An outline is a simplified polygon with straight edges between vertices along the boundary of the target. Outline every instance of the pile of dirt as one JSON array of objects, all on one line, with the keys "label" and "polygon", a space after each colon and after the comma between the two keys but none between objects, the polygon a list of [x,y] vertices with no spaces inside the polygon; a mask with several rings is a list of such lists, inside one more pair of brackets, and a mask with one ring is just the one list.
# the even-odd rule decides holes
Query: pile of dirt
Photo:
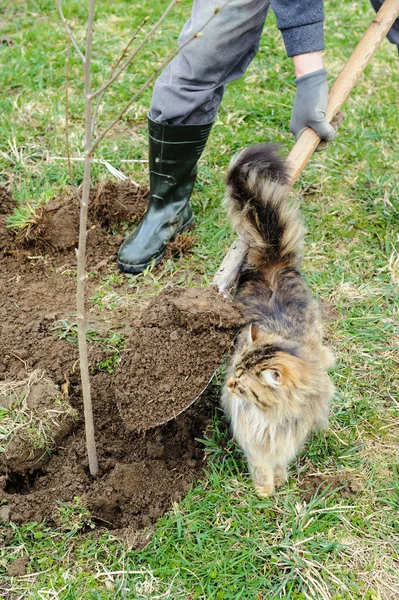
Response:
[{"label": "pile of dirt", "polygon": [[[89,267],[108,255],[116,256],[126,228],[133,227],[138,224],[145,212],[148,201],[149,190],[138,187],[129,181],[119,183],[109,182],[101,183],[93,187],[90,193],[90,200],[88,220],[88,241],[87,258]],[[79,202],[74,191],[69,191],[60,197],[56,197],[37,210],[28,227],[15,235],[17,246],[25,248],[31,252],[62,252],[74,250],[78,246],[79,224]]]},{"label": "pile of dirt", "polygon": [[196,236],[191,234],[187,231],[181,234],[177,234],[173,240],[168,244],[164,258],[164,260],[175,257],[179,257],[183,255],[189,251],[194,244],[198,241]]},{"label": "pile of dirt", "polygon": [[128,224],[134,224],[140,222],[146,210],[149,198],[149,189],[140,187],[127,180],[125,181],[116,183],[111,181],[101,183],[94,187],[90,192],[89,218],[93,221],[100,223],[102,227],[111,230],[115,227],[119,232],[121,225]]},{"label": "pile of dirt", "polygon": [[240,312],[214,288],[201,288],[183,289],[175,287],[168,287],[154,299],[133,324],[126,351],[115,373],[114,382],[114,391],[120,413],[126,426],[133,431],[143,431],[174,418],[201,394],[220,365],[225,354],[231,350],[235,335],[243,322]]},{"label": "pile of dirt", "polygon": [[19,558],[15,559],[7,569],[7,573],[9,577],[19,577],[25,575],[27,571],[27,567],[29,563],[29,557],[25,555]]},{"label": "pile of dirt", "polygon": [[[77,345],[58,335],[61,320],[70,323],[76,320],[75,291],[75,245],[78,207],[69,194],[52,200],[27,235],[20,237],[6,228],[6,214],[12,212],[15,205],[11,196],[0,187],[0,294],[3,300],[0,306],[2,333],[0,340],[0,382],[25,380],[38,368],[59,389],[80,417],[70,432],[58,438],[46,464],[34,462],[17,469],[8,464],[0,468],[0,520],[11,520],[19,523],[46,519],[47,524],[61,525],[60,502],[73,505],[75,496],[92,512],[94,522],[107,527],[121,535],[126,531],[140,530],[155,523],[158,517],[171,508],[173,502],[184,495],[192,483],[201,477],[204,461],[203,446],[195,439],[202,438],[218,399],[206,393],[175,420],[144,433],[133,432],[121,417],[115,397],[115,379],[119,403],[124,380],[129,390],[138,373],[126,372],[134,367],[134,334],[128,345],[128,350],[117,373],[110,374],[97,369],[96,365],[107,356],[107,350],[89,343],[93,407],[100,471],[96,480],[91,479],[87,463]],[[190,346],[189,378],[194,377],[194,385],[185,391],[184,402],[200,392],[218,364],[219,358],[231,342],[237,315],[223,316],[224,302],[213,312],[208,305],[199,306],[204,297],[186,301],[196,309],[193,315],[175,293],[167,306],[173,308],[169,322],[156,311],[160,302],[155,299],[152,307],[141,316],[145,334],[155,350],[161,349],[165,361],[169,351],[176,363],[167,381],[174,391],[184,383],[181,371],[186,351],[180,328],[190,323],[195,343]],[[127,222],[138,222],[144,211],[146,193],[129,184],[111,183],[94,190],[88,246],[90,276],[87,282],[87,296],[91,295],[107,261],[112,265]],[[90,323],[110,329],[123,322],[126,332],[138,324],[122,310],[99,311],[94,306],[88,315]],[[206,355],[211,345],[215,363],[211,363]],[[202,372],[205,363],[209,373],[204,377]],[[129,399],[124,392],[124,408]],[[141,386],[148,391],[141,376]]]},{"label": "pile of dirt", "polygon": [[15,201],[11,195],[7,190],[0,186],[0,254],[2,254],[12,245],[14,237],[10,231],[6,226],[6,218],[8,214],[12,213],[15,207]]},{"label": "pile of dirt", "polygon": [[6,215],[13,211],[15,207],[15,201],[10,193],[4,188],[0,186],[0,215]]}]

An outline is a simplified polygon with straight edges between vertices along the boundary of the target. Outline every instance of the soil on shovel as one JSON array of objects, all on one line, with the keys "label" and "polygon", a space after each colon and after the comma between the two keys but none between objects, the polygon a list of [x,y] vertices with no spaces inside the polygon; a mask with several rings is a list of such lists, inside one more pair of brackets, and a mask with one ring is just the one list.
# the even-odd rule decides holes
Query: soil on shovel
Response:
[{"label": "soil on shovel", "polygon": [[169,287],[156,297],[133,324],[126,351],[116,371],[114,381],[114,391],[119,411],[127,428],[136,431],[143,431],[164,423],[178,415],[193,402],[207,386],[215,371],[220,365],[224,356],[231,348],[235,335],[243,320],[239,311],[214,288],[199,288],[185,289]]},{"label": "soil on shovel", "polygon": [[[78,205],[71,194],[53,199],[35,218],[23,236],[6,228],[6,217],[16,205],[9,193],[0,187],[0,319],[3,327],[0,342],[0,383],[17,387],[31,377],[33,372],[40,371],[74,411],[73,423],[68,419],[67,427],[60,423],[58,436],[54,435],[45,461],[27,460],[18,466],[3,458],[0,468],[0,521],[28,522],[46,520],[46,524],[63,526],[61,507],[66,504],[73,507],[77,496],[91,513],[94,522],[129,540],[130,546],[139,547],[142,539],[134,533],[152,525],[201,476],[204,463],[203,445],[196,439],[202,438],[218,400],[208,392],[175,420],[144,432],[132,431],[132,418],[122,419],[120,410],[128,407],[128,395],[139,382],[146,404],[150,399],[149,386],[142,373],[131,373],[140,359],[134,357],[135,344],[141,334],[127,309],[99,310],[93,305],[88,315],[88,324],[100,325],[108,332],[114,325],[123,323],[126,332],[133,330],[122,361],[114,373],[104,372],[98,365],[108,358],[108,350],[90,341],[89,346],[93,406],[100,470],[96,481],[89,475],[86,454],[77,344],[59,336],[60,330],[54,328],[63,320],[71,324],[75,319],[75,278]],[[171,289],[166,293],[163,316],[156,298],[140,318],[145,338],[156,352],[161,372],[164,364],[169,364],[172,373],[165,380],[164,395],[152,400],[166,411],[165,403],[176,395],[182,403],[173,409],[177,412],[202,390],[234,336],[233,322],[237,323],[237,315],[229,312],[229,306],[214,292],[211,311],[202,294],[185,300],[185,293]],[[125,182],[108,184],[92,189],[93,204],[89,220],[87,297],[95,291],[95,284],[107,269],[111,274],[127,223],[139,222],[145,208],[147,192]],[[186,374],[194,383],[179,396]],[[148,425],[147,415],[141,411],[141,430]],[[191,338],[184,338],[182,331],[190,322]],[[210,346],[213,353],[213,363],[207,356]],[[187,347],[190,361],[184,366]],[[36,405],[41,407],[43,398],[36,398]],[[142,407],[148,412],[148,406],[143,402]]]}]

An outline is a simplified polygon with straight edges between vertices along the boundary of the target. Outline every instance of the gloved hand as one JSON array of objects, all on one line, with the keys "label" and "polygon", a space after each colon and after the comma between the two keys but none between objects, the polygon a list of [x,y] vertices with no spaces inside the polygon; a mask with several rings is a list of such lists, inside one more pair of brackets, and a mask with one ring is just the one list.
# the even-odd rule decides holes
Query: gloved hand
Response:
[{"label": "gloved hand", "polygon": [[290,123],[290,130],[297,141],[302,132],[308,127],[312,128],[322,140],[330,141],[335,138],[336,132],[326,119],[326,111],[328,99],[328,86],[326,73],[326,69],[320,69],[300,77],[295,80],[297,91]]}]

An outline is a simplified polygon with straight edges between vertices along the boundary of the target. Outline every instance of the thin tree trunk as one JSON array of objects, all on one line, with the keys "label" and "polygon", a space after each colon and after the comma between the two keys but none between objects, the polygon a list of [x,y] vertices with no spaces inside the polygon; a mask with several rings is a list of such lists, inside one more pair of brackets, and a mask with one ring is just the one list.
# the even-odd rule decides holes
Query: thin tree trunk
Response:
[{"label": "thin tree trunk", "polygon": [[89,196],[91,176],[92,116],[91,84],[90,71],[95,0],[90,0],[86,46],[86,51],[83,63],[84,67],[85,119],[85,154],[83,187],[80,205],[79,242],[77,253],[77,289],[76,298],[80,367],[85,419],[86,440],[90,473],[94,477],[98,474],[98,464],[94,434],[94,425],[89,374],[86,332],[85,299],[86,259],[87,224]]}]

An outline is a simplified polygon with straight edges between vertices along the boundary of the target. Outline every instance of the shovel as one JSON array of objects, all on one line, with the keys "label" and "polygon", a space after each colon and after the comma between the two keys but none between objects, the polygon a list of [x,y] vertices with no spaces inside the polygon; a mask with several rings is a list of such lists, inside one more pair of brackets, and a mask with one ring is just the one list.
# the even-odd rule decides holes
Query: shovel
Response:
[{"label": "shovel", "polygon": [[[209,288],[175,289],[166,289],[153,300],[133,327],[134,335],[116,373],[114,390],[118,408],[127,429],[138,432],[162,425],[175,418],[192,405],[208,386],[224,355],[230,348],[238,329],[243,323],[239,315],[234,315],[234,306],[226,299],[237,279],[248,249],[244,241],[238,238],[232,245],[215,275]],[[386,0],[331,88],[326,117],[330,123],[339,111],[374,54],[399,14],[399,0]],[[290,190],[320,142],[320,138],[312,129],[305,129],[288,156],[291,174]],[[173,341],[174,354],[169,354],[158,340]],[[206,360],[212,349],[213,361]],[[197,369],[192,367],[197,358]],[[176,356],[177,345],[179,350]]]}]

